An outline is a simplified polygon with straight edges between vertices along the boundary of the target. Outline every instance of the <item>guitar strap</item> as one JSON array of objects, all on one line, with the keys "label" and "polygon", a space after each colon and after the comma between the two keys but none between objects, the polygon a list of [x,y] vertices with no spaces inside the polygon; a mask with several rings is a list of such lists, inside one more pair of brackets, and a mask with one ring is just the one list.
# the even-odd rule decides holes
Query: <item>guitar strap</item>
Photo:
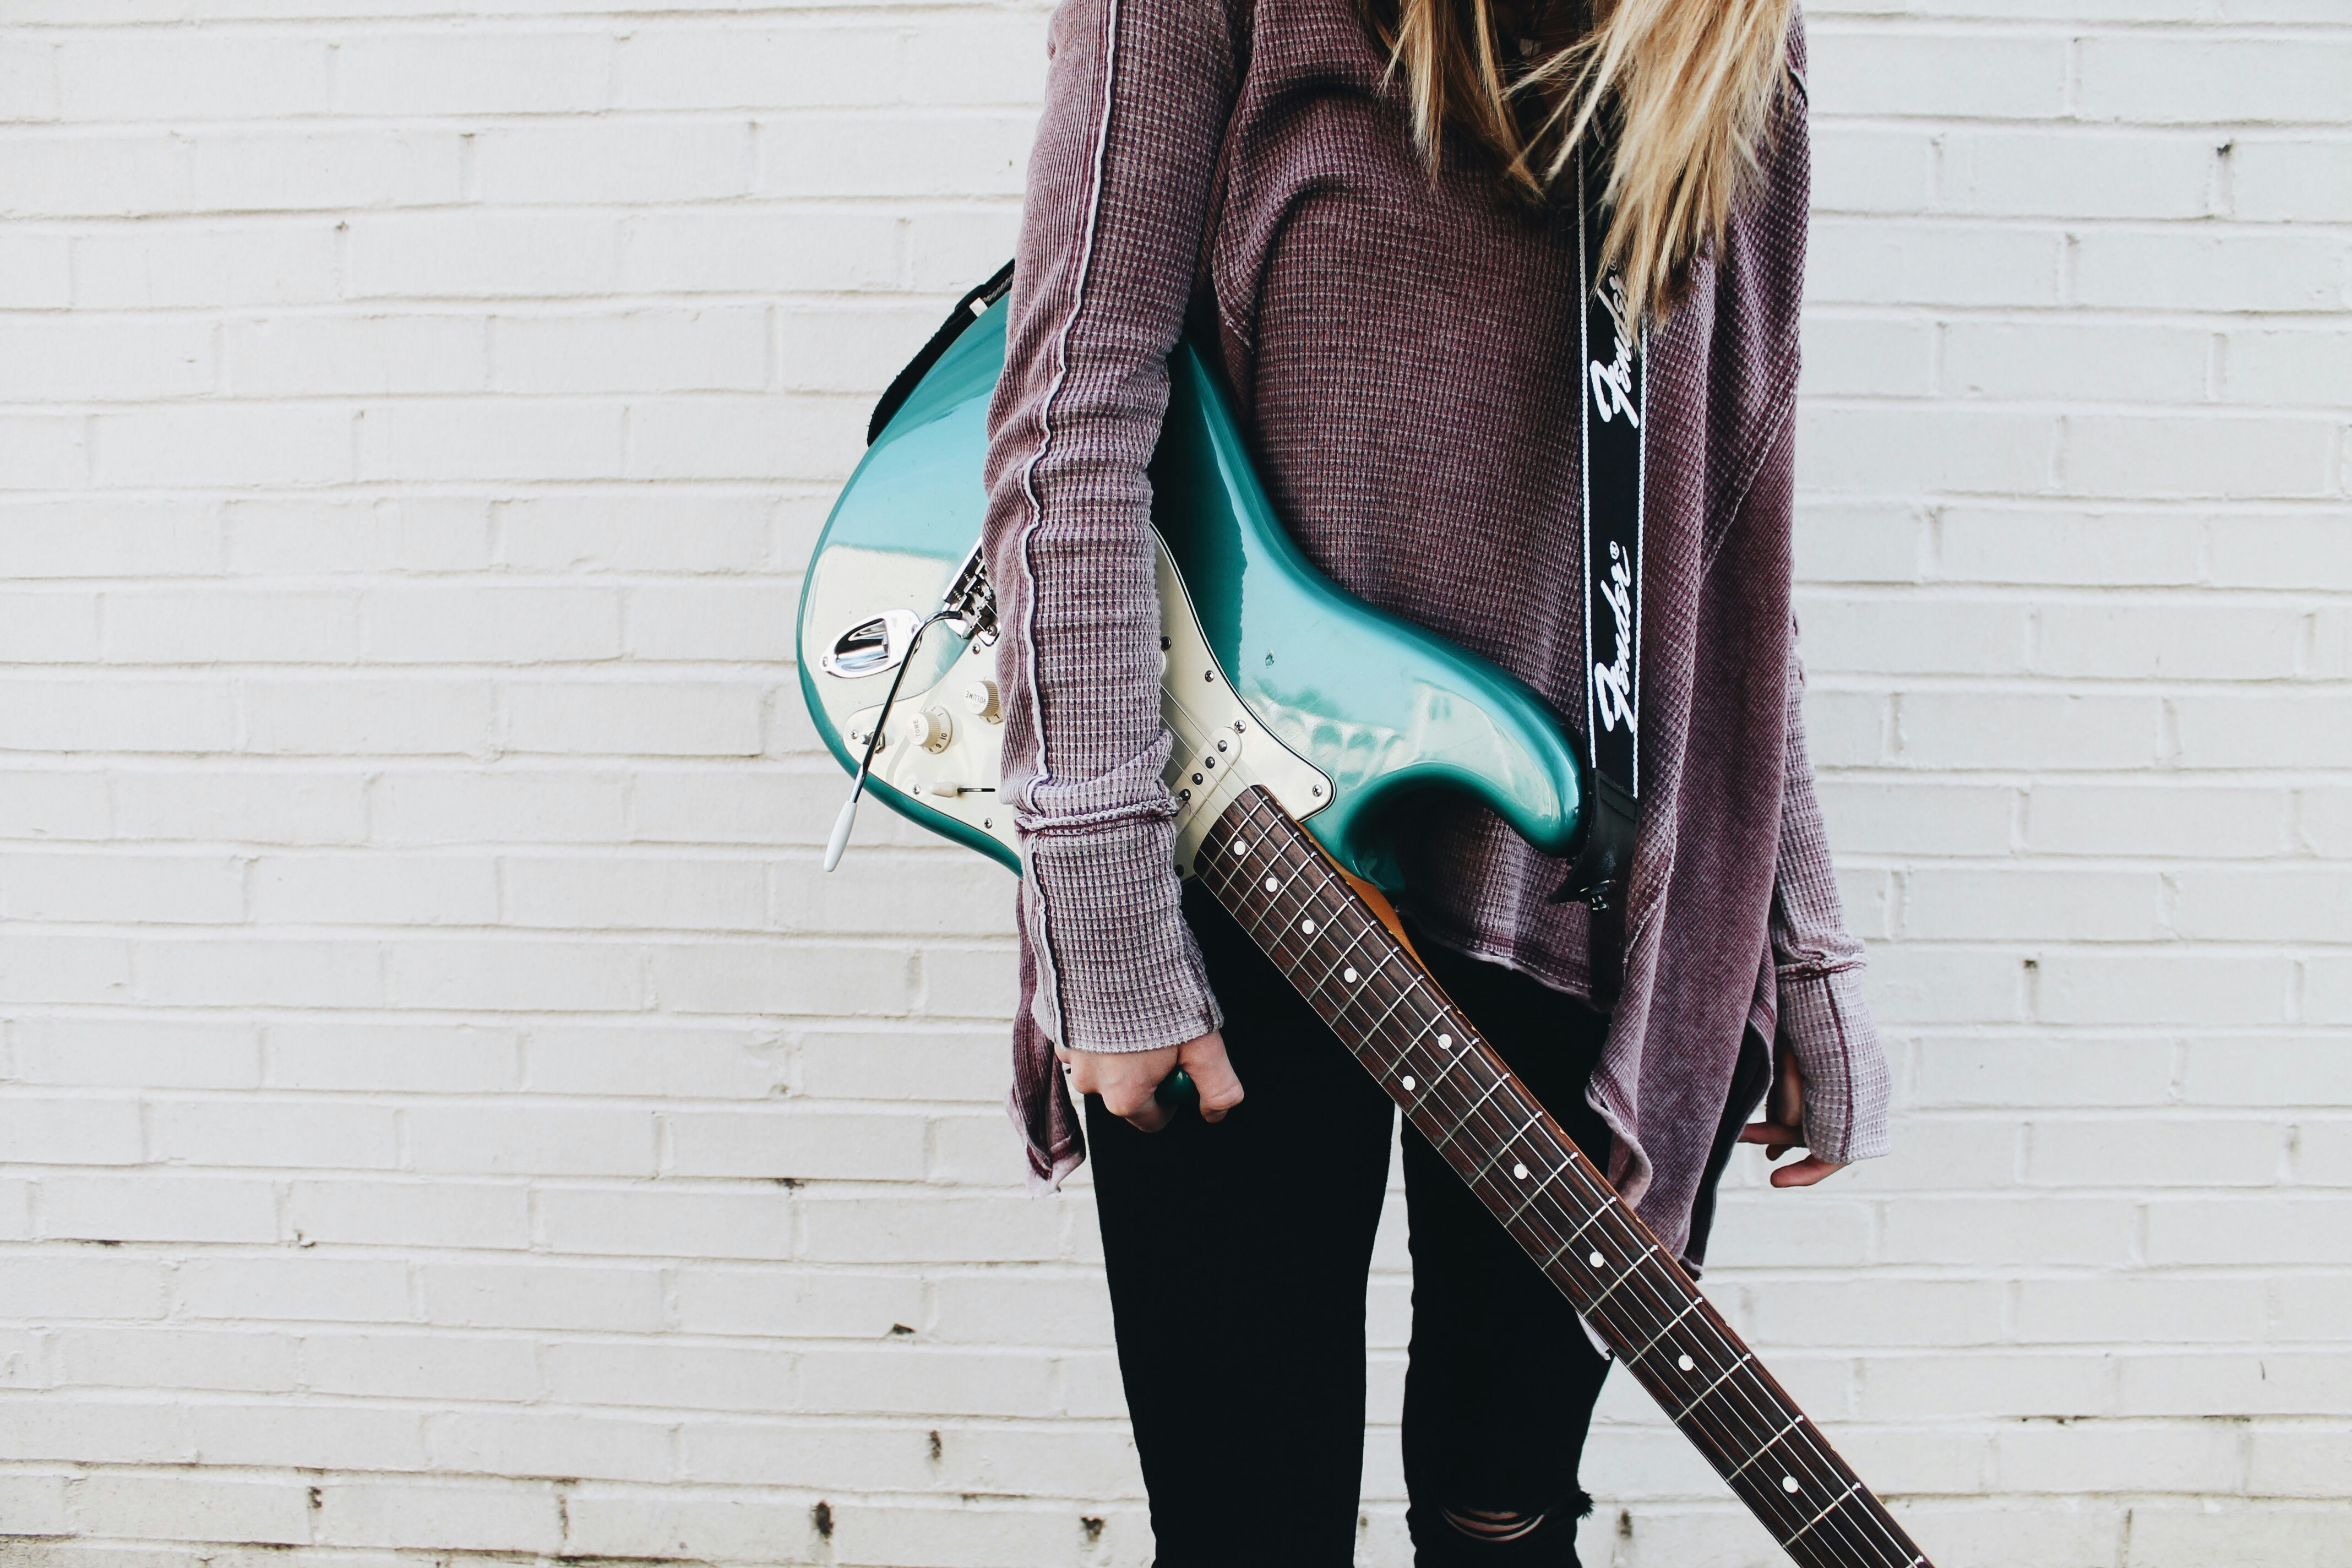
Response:
[{"label": "guitar strap", "polygon": [[1593,784],[1586,843],[1553,901],[1583,900],[1594,910],[1596,992],[1612,987],[1626,880],[1638,816],[1645,336],[1632,316],[1619,275],[1597,276],[1607,217],[1601,200],[1605,182],[1589,178],[1586,155],[1580,147],[1577,163],[1580,212],[1580,267],[1585,298],[1580,325],[1581,515],[1586,723]]}]

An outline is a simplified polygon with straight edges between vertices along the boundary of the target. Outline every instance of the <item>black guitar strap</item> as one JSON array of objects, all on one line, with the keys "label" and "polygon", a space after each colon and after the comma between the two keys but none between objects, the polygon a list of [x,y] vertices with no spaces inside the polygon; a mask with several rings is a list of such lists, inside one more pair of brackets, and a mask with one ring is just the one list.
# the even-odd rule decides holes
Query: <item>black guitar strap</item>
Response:
[{"label": "black guitar strap", "polygon": [[1600,180],[1588,180],[1586,155],[1580,148],[1577,168],[1580,213],[1580,261],[1586,298],[1580,328],[1580,384],[1586,728],[1593,784],[1588,835],[1568,880],[1553,900],[1582,900],[1596,910],[1596,933],[1621,921],[1623,885],[1632,857],[1639,800],[1644,362],[1643,332],[1630,310],[1619,275],[1596,276],[1606,225]]}]

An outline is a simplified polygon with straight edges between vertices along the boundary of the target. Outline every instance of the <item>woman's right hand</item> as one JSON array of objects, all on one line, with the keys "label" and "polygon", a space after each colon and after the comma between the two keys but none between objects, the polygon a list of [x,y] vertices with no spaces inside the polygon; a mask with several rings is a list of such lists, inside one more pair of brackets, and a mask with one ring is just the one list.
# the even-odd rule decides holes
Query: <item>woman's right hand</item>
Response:
[{"label": "woman's right hand", "polygon": [[1160,1084],[1180,1067],[1190,1075],[1198,1089],[1201,1116],[1213,1124],[1244,1099],[1243,1086],[1230,1065],[1221,1034],[1214,1031],[1177,1046],[1139,1052],[1103,1053],[1057,1047],[1056,1056],[1069,1069],[1069,1085],[1075,1093],[1099,1095],[1108,1110],[1146,1132],[1159,1131],[1171,1120],[1175,1110],[1154,1098]]}]

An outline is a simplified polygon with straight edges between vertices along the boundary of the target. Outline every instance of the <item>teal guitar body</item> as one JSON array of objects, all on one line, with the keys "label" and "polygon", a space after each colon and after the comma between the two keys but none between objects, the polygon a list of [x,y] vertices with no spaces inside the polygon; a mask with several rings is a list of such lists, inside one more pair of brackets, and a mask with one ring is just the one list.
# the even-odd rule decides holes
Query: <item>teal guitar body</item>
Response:
[{"label": "teal guitar body", "polygon": [[[1188,341],[1171,355],[1171,399],[1150,473],[1160,565],[1164,713],[1178,739],[1168,778],[1179,804],[1179,863],[1186,870],[1187,826],[1246,783],[1264,784],[1349,873],[1394,891],[1401,879],[1389,847],[1413,795],[1436,788],[1462,793],[1489,806],[1538,851],[1567,858],[1579,847],[1590,779],[1578,748],[1544,699],[1505,670],[1339,589],[1304,555],[1274,512],[1216,370]],[[879,429],[831,513],[805,581],[798,628],[801,687],[818,734],[843,766],[855,772],[880,723],[868,787],[896,812],[1019,869],[1012,821],[996,796],[1002,720],[992,598],[976,552],[985,510],[986,410],[1003,360],[1005,307],[983,302]],[[910,627],[943,606],[961,606],[905,651]],[[900,688],[884,722],[883,698],[894,679]]]}]

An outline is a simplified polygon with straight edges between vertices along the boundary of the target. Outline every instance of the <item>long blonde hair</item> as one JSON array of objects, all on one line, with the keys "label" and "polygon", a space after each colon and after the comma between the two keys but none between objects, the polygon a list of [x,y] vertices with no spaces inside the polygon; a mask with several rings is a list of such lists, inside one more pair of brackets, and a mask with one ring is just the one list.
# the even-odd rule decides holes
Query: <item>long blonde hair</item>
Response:
[{"label": "long blonde hair", "polygon": [[1604,118],[1614,142],[1604,196],[1610,215],[1602,264],[1619,268],[1629,298],[1649,317],[1664,316],[1701,245],[1721,234],[1738,190],[1758,166],[1779,95],[1792,0],[1591,0],[1591,22],[1576,39],[1530,59],[1516,72],[1507,62],[1507,17],[1496,0],[1359,0],[1370,30],[1405,81],[1416,142],[1433,174],[1446,129],[1464,130],[1494,157],[1507,188],[1541,200],[1559,187],[1580,144]]}]

